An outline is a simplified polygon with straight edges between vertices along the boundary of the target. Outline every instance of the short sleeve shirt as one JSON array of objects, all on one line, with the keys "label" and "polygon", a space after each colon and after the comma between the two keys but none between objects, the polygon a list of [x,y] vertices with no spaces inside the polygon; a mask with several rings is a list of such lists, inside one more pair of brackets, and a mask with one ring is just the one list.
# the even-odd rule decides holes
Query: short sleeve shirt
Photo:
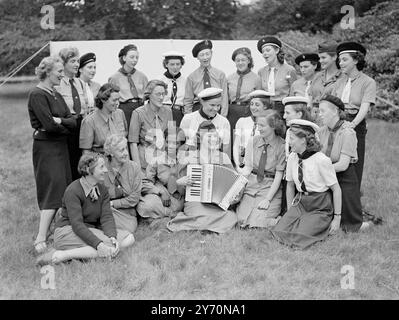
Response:
[{"label": "short sleeve shirt", "polygon": [[[75,110],[73,108],[74,102],[74,98],[72,95],[72,88],[68,77],[63,77],[60,82],[60,85],[55,87],[55,90],[60,93],[66,103],[72,114],[75,114]],[[74,86],[78,92],[81,105],[81,113],[79,114],[85,115],[87,114],[88,104],[87,98],[85,97],[84,86],[84,82],[80,79],[75,77],[73,80]]]},{"label": "short sleeve shirt", "polygon": [[[341,127],[334,135],[334,140],[330,156],[332,163],[335,163],[339,161],[341,154],[344,154],[350,157],[350,162],[353,163],[357,162],[358,158],[357,151],[357,140],[356,133],[353,129],[349,128],[345,128]],[[319,132],[320,141],[322,145],[322,152],[325,153],[327,149],[329,136],[329,130],[327,126],[323,126]]]},{"label": "short sleeve shirt", "polygon": [[260,134],[251,116],[247,117],[243,117],[239,119],[238,120],[236,124],[235,131],[235,137],[239,142],[239,146],[242,147],[246,148],[247,145],[249,140],[252,136],[256,136]]},{"label": "short sleeve shirt", "polygon": [[[320,99],[324,92],[324,87],[322,81],[322,77],[320,73],[316,73],[314,77],[311,81],[311,83],[308,92],[309,97],[313,103],[319,103]],[[305,96],[306,89],[307,85],[307,80],[302,77],[298,79],[292,84],[290,91],[290,95],[297,96]]]},{"label": "short sleeve shirt", "polygon": [[[351,90],[349,100],[349,104],[344,106],[350,114],[356,114],[359,110],[362,103],[370,103],[370,105],[374,105],[376,100],[376,83],[373,79],[362,72],[360,72],[356,78],[351,81]],[[337,82],[331,87],[332,94],[340,98],[347,82],[349,78],[345,75],[337,80]]]},{"label": "short sleeve shirt", "polygon": [[[240,96],[239,100],[248,100],[248,94],[255,90],[261,89],[261,81],[258,75],[252,71],[244,75],[242,81],[240,92]],[[236,72],[227,77],[228,93],[230,103],[236,101],[236,97],[239,79],[240,75]]]},{"label": "short sleeve shirt", "polygon": [[[208,120],[200,115],[199,111],[195,111],[195,112],[184,115],[184,116],[181,122],[180,127],[184,132],[186,136],[186,141],[187,145],[194,146],[196,143],[195,139],[199,126],[203,122]],[[215,126],[219,136],[224,144],[230,144],[230,125],[228,120],[224,117],[218,114],[211,121]]]},{"label": "short sleeve shirt", "polygon": [[[271,101],[282,101],[283,98],[289,96],[290,89],[292,84],[297,78],[296,71],[294,67],[286,63],[282,63],[284,64],[279,64],[276,68],[274,72],[275,78],[275,96],[271,97]],[[258,74],[261,79],[262,90],[268,91],[268,82],[270,71],[270,69],[267,65],[258,71]]]},{"label": "short sleeve shirt", "polygon": [[266,171],[271,174],[275,174],[277,170],[278,171],[284,171],[286,166],[285,155],[285,140],[278,136],[273,139],[267,147],[267,155],[266,164],[264,168],[259,168],[259,163],[266,144],[262,136],[256,136],[250,138],[246,149],[245,160],[245,164],[250,167],[254,170],[262,170]]},{"label": "short sleeve shirt", "polygon": [[103,146],[107,137],[112,134],[118,134],[126,137],[127,133],[127,124],[123,110],[117,109],[108,116],[108,118],[97,108],[93,113],[89,114],[86,118],[83,119],[80,131],[79,145],[81,149],[85,149],[97,151],[102,151]]},{"label": "short sleeve shirt", "polygon": [[[303,161],[303,177],[306,188],[308,192],[325,192],[332,186],[338,182],[336,176],[335,170],[330,159],[326,155],[321,152],[317,152]],[[298,161],[299,159],[297,153],[292,152],[288,157],[286,175],[286,180],[294,182],[298,191],[302,189],[301,188],[298,177]]]},{"label": "short sleeve shirt", "polygon": [[[120,101],[123,102],[130,99],[134,98],[131,91],[129,82],[127,76],[118,71],[113,75],[109,78],[109,82],[117,85],[120,89],[119,93],[120,95]],[[132,74],[134,75],[130,75],[137,90],[138,98],[143,99],[144,95],[145,87],[147,86],[148,80],[146,76],[141,71],[137,70]]]},{"label": "short sleeve shirt", "polygon": [[[177,96],[176,100],[175,105],[182,106],[184,105],[184,100],[183,102],[185,91],[186,78],[182,75],[180,77],[176,79],[177,92],[176,96]],[[173,83],[172,79],[168,78],[164,75],[158,77],[158,79],[166,83],[167,85],[167,94],[164,98],[164,99],[163,103],[169,105],[173,104],[172,103],[171,97],[173,92]]]}]

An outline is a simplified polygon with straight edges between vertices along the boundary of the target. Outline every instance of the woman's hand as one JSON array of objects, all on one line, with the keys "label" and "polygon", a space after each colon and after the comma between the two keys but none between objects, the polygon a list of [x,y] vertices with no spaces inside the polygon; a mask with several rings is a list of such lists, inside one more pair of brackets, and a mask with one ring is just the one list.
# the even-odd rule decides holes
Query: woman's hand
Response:
[{"label": "woman's hand", "polygon": [[114,248],[111,247],[107,245],[102,242],[99,242],[101,243],[97,246],[97,250],[99,257],[107,257],[111,258],[114,251]]},{"label": "woman's hand", "polygon": [[182,177],[176,181],[177,185],[182,186],[190,186],[194,183],[193,182],[190,176],[185,176],[183,177]]},{"label": "woman's hand", "polygon": [[329,234],[333,235],[334,234],[339,230],[340,226],[341,219],[341,215],[335,215],[333,221],[331,223],[330,227]]},{"label": "woman's hand", "polygon": [[112,237],[110,237],[110,240],[113,245],[114,245],[114,249],[112,254],[112,258],[115,258],[119,252],[120,251],[119,244],[119,243],[116,238]]},{"label": "woman's hand", "polygon": [[169,207],[171,203],[171,199],[169,193],[165,191],[161,191],[161,195],[160,196],[164,207]]},{"label": "woman's hand", "polygon": [[61,124],[62,120],[61,122],[61,118],[57,117],[53,117],[53,119],[57,124]]},{"label": "woman's hand", "polygon": [[267,209],[269,208],[270,204],[270,200],[266,199],[264,200],[262,200],[258,205],[258,209],[268,210]]}]

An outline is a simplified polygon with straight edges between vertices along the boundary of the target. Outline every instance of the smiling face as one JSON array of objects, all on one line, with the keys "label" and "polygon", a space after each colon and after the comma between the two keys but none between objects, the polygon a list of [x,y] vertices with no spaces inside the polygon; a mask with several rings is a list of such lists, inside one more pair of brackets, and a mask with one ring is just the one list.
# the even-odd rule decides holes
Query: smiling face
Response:
[{"label": "smiling face", "polygon": [[257,117],[263,114],[266,109],[261,99],[259,98],[252,98],[250,102],[250,110],[253,116],[256,117]]},{"label": "smiling face", "polygon": [[201,66],[205,68],[205,67],[209,67],[211,63],[212,57],[212,50],[210,49],[205,49],[203,50],[202,50],[198,53],[197,58],[200,63]]},{"label": "smiling face", "polygon": [[203,111],[207,116],[212,117],[216,116],[221,107],[222,101],[222,97],[218,97],[210,100],[205,100],[207,101],[201,100],[201,102]]},{"label": "smiling face", "polygon": [[265,138],[269,138],[275,134],[274,129],[275,128],[271,128],[268,123],[267,118],[263,117],[261,117],[257,119],[257,127],[261,136]]},{"label": "smiling face", "polygon": [[234,61],[236,65],[237,70],[241,72],[242,72],[246,71],[249,67],[250,60],[249,59],[246,55],[242,54],[237,54]]},{"label": "smiling face", "polygon": [[60,62],[56,62],[58,63],[55,63],[53,68],[47,76],[48,78],[49,83],[51,87],[59,85],[62,78],[63,78],[64,74],[64,67],[62,63]]},{"label": "smiling face", "polygon": [[169,59],[167,64],[166,65],[167,68],[170,74],[174,76],[178,74],[181,70],[182,66],[182,63],[180,59]]},{"label": "smiling face", "polygon": [[125,61],[125,66],[129,69],[131,70],[132,69],[137,65],[139,58],[139,52],[135,50],[129,50],[123,58],[124,63]]},{"label": "smiling face", "polygon": [[356,68],[357,60],[353,59],[352,56],[348,53],[344,53],[339,55],[339,64],[342,71],[344,73],[348,75]]},{"label": "smiling face", "polygon": [[105,162],[103,158],[98,158],[97,163],[93,171],[93,172],[92,176],[97,183],[100,183],[104,181],[105,177],[105,175],[108,171],[105,165]]},{"label": "smiling face", "polygon": [[78,71],[79,67],[79,58],[77,57],[73,57],[69,59],[68,60],[65,64],[64,67],[65,76],[66,75],[71,78],[75,77]]},{"label": "smiling face", "polygon": [[271,45],[264,45],[262,49],[262,55],[267,63],[270,64],[276,63],[277,61],[277,53],[279,52],[279,48],[275,46]]},{"label": "smiling face", "polygon": [[119,102],[120,94],[117,92],[112,92],[108,100],[104,101],[103,102],[103,110],[109,113],[111,113],[115,111],[118,107],[119,106]]},{"label": "smiling face", "polygon": [[283,117],[286,121],[287,124],[290,120],[297,119],[301,119],[302,117],[302,113],[301,111],[297,112],[293,107],[293,105],[286,105],[284,109],[284,113]]},{"label": "smiling face", "polygon": [[96,73],[96,64],[94,61],[87,64],[80,69],[79,70],[82,78],[89,80],[92,80],[94,77]]},{"label": "smiling face", "polygon": [[301,61],[299,65],[302,76],[306,79],[311,79],[315,73],[315,71],[317,67],[317,65],[313,65],[310,61]]},{"label": "smiling face", "polygon": [[332,56],[325,52],[321,53],[319,53],[320,63],[322,71],[323,70],[325,70],[329,68],[333,65],[335,65],[336,57],[336,55],[334,55]]},{"label": "smiling face", "polygon": [[160,108],[161,107],[163,106],[163,101],[166,94],[166,91],[164,87],[162,86],[156,86],[153,90],[149,96],[150,103],[155,106]]},{"label": "smiling face", "polygon": [[112,153],[112,158],[116,160],[118,162],[122,164],[129,160],[129,155],[126,143],[124,142],[120,142],[118,145],[113,148]]}]

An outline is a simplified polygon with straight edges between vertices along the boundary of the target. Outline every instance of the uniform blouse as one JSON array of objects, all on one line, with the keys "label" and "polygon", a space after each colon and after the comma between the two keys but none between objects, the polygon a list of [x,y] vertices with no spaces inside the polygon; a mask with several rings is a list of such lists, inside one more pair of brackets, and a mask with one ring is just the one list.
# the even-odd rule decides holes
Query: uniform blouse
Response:
[{"label": "uniform blouse", "polygon": [[[271,97],[271,101],[282,101],[283,98],[289,96],[290,89],[292,84],[297,78],[296,71],[294,67],[286,63],[278,64],[275,68],[274,72],[275,78],[275,96]],[[270,71],[269,66],[265,66],[258,71],[258,74],[261,79],[262,90],[268,91],[268,82]]]},{"label": "uniform blouse", "polygon": [[[180,77],[176,79],[176,84],[177,88],[176,99],[175,105],[182,106],[184,105],[184,101],[183,101],[185,93],[186,78],[182,75]],[[173,83],[172,79],[169,78],[164,75],[158,77],[158,79],[166,83],[167,85],[167,94],[164,98],[163,104],[172,105],[172,101],[171,98],[173,91]]]},{"label": "uniform blouse", "polygon": [[[320,73],[316,73],[311,81],[310,87],[309,87],[308,91],[308,95],[311,100],[311,102],[315,103],[319,103],[320,99],[324,92],[324,85],[323,87],[322,77]],[[303,76],[295,81],[294,82],[291,87],[290,92],[290,96],[305,96],[306,89],[307,85],[307,81]]]},{"label": "uniform blouse", "polygon": [[[336,176],[335,170],[330,159],[326,155],[321,152],[317,152],[308,158],[303,160],[302,167],[303,165],[303,177],[307,191],[310,192],[325,192],[334,184],[338,183]],[[298,161],[299,159],[297,153],[291,152],[288,158],[286,172],[286,181],[294,181],[298,192],[301,188],[298,177]]]},{"label": "uniform blouse", "polygon": [[[104,184],[107,188],[111,199],[113,203],[113,208],[114,208],[120,211],[130,213],[131,215],[135,215],[135,208],[138,203],[141,196],[142,182],[143,175],[140,167],[135,162],[128,160],[121,167],[118,175],[113,169],[109,161],[105,162],[108,170],[105,176]],[[120,183],[115,183],[116,181]]]},{"label": "uniform blouse", "polygon": [[[353,129],[349,128],[344,128],[341,126],[334,135],[334,139],[333,144],[331,151],[330,158],[333,164],[339,161],[341,154],[344,154],[350,157],[350,163],[354,163],[358,161],[357,148],[357,140],[356,133]],[[328,126],[323,126],[319,132],[320,141],[322,145],[322,152],[325,154],[328,146],[328,141],[330,132]]]},{"label": "uniform blouse", "polygon": [[[186,143],[191,146],[193,146],[196,144],[195,137],[196,139],[196,134],[201,123],[208,120],[202,117],[198,110],[197,111],[184,115],[184,116],[181,122],[180,127],[184,132],[186,137]],[[219,136],[221,139],[223,144],[230,144],[230,125],[228,120],[224,117],[219,114],[217,114],[211,121],[215,126]]]},{"label": "uniform blouse", "polygon": [[127,124],[123,110],[117,109],[113,112],[107,117],[99,110],[101,109],[96,109],[93,113],[89,114],[86,118],[83,119],[80,131],[80,136],[79,145],[81,149],[91,149],[97,152],[101,152],[106,139],[109,135],[114,134],[118,134],[126,137],[127,133]]},{"label": "uniform blouse", "polygon": [[[349,104],[344,106],[349,114],[357,114],[359,110],[362,103],[370,103],[370,105],[374,105],[376,100],[376,83],[373,79],[362,72],[359,72],[358,76],[351,81],[351,89],[349,99]],[[344,75],[336,81],[336,82],[331,88],[332,94],[340,98],[348,80],[348,76]]]},{"label": "uniform blouse", "polygon": [[[120,89],[119,93],[121,102],[125,102],[125,101],[133,98],[137,98],[137,97],[133,97],[130,87],[129,81],[127,77],[119,71],[112,75],[107,82],[117,85]],[[139,98],[143,99],[144,95],[145,87],[147,86],[148,80],[144,73],[136,69],[134,73],[130,76],[137,90],[138,95],[138,99]]]},{"label": "uniform blouse", "polygon": [[[189,75],[186,82],[184,100],[184,104],[185,112],[188,113],[192,112],[192,108],[194,103],[198,102],[198,93],[204,89],[203,79],[204,75],[204,67],[199,67],[193,72]],[[218,88],[223,89],[222,98],[222,102],[221,113],[223,116],[227,116],[228,110],[228,98],[227,81],[226,76],[224,72],[209,65],[208,70],[210,81],[210,86]]]},{"label": "uniform blouse", "polygon": [[[65,101],[71,113],[76,114],[73,108],[74,102],[74,98],[72,95],[72,88],[70,82],[70,78],[65,76],[60,80],[60,85],[55,87],[56,91],[59,92]],[[84,92],[84,83],[81,79],[74,77],[73,80],[74,86],[78,92],[81,105],[81,110],[80,114],[85,116],[88,112],[88,102]]]},{"label": "uniform blouse", "polygon": [[[261,81],[258,75],[252,71],[251,71],[243,76],[242,83],[240,91],[240,101],[248,101],[248,94],[253,91],[261,89]],[[227,81],[229,101],[231,103],[236,101],[236,96],[240,75],[236,72],[235,72],[227,77]]]}]

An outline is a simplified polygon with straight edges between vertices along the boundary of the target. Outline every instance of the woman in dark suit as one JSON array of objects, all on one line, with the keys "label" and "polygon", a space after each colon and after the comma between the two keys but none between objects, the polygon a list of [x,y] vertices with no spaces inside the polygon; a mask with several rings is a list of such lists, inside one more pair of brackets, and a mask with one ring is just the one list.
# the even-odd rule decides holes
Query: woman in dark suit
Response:
[{"label": "woman in dark suit", "polygon": [[63,75],[64,66],[61,59],[57,57],[47,57],[42,60],[36,70],[36,74],[40,81],[36,88],[32,90],[29,96],[28,108],[31,125],[35,131],[33,134],[33,163],[37,192],[37,197],[39,208],[41,212],[39,230],[34,245],[35,249],[39,254],[46,250],[47,233],[55,212],[60,207],[63,194],[67,186],[72,180],[67,141],[67,138],[76,127],[76,120],[72,116],[69,109],[61,95],[54,90],[54,86],[59,85]]}]

